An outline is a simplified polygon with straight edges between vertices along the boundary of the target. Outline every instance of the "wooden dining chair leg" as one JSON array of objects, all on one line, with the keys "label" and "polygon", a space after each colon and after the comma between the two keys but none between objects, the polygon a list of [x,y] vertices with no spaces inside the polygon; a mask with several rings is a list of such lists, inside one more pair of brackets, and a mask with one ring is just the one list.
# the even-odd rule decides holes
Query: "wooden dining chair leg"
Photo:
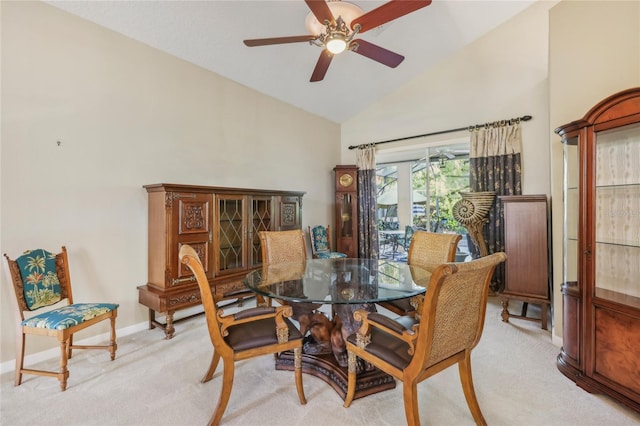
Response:
[{"label": "wooden dining chair leg", "polygon": [[417,396],[417,381],[405,379],[403,382],[403,393],[405,413],[407,424],[409,426],[420,426],[418,399]]},{"label": "wooden dining chair leg", "polygon": [[220,356],[215,349],[214,349],[211,362],[209,367],[207,371],[201,380],[201,383],[205,383],[211,380],[219,362],[220,358]]},{"label": "wooden dining chair leg", "polygon": [[346,408],[350,406],[354,398],[355,392],[356,382],[357,360],[357,356],[352,352],[348,351],[348,380],[347,391],[345,396],[345,400],[343,406]]},{"label": "wooden dining chair leg", "polygon": [[467,404],[477,425],[485,425],[487,424],[483,416],[479,405],[477,399],[474,388],[471,369],[470,351],[468,351],[458,364],[461,383]]},{"label": "wooden dining chair leg", "polygon": [[300,402],[304,406],[307,402],[306,397],[304,391],[302,379],[302,347],[298,347],[294,349],[294,359],[295,379],[296,387]]},{"label": "wooden dining chair leg", "polygon": [[115,360],[117,347],[116,338],[116,318],[117,317],[113,316],[110,319],[110,325],[111,329],[110,336],[110,342],[109,347],[110,357],[112,361]]},{"label": "wooden dining chair leg", "polygon": [[69,335],[66,340],[67,342],[67,360],[72,358],[72,353],[73,339],[73,335]]},{"label": "wooden dining chair leg", "polygon": [[61,391],[65,391],[69,374],[67,367],[68,362],[69,340],[71,338],[60,334],[59,340],[61,356],[60,361],[60,368],[57,374],[58,380],[60,381],[60,385]]},{"label": "wooden dining chair leg", "polygon": [[219,424],[229,401],[233,384],[234,376],[234,359],[227,360],[223,360],[224,367],[223,368],[223,380],[222,387],[215,411],[210,421],[209,425],[216,426]]},{"label": "wooden dining chair leg", "polygon": [[24,355],[25,335],[22,330],[18,330],[16,334],[16,363],[14,379],[14,385],[18,387],[21,383],[23,366],[24,366]]}]

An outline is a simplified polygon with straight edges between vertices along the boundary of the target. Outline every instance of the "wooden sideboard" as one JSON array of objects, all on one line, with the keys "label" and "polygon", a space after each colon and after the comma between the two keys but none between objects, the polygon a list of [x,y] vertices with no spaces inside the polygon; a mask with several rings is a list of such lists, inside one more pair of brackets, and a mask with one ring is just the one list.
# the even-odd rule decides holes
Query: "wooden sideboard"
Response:
[{"label": "wooden sideboard", "polygon": [[[192,273],[183,265],[179,264],[178,253],[182,244],[190,244],[199,255],[217,301],[235,299],[241,302],[243,298],[254,295],[245,289],[242,281],[248,272],[261,265],[261,250],[258,232],[264,230],[280,230],[301,229],[302,192],[185,185],[160,183],[144,186],[148,193],[148,283],[138,287],[139,303],[149,308],[149,328],[159,327],[163,329],[168,340],[174,336],[174,312],[202,304],[199,289]],[[165,324],[156,320],[156,313],[165,315]]]}]

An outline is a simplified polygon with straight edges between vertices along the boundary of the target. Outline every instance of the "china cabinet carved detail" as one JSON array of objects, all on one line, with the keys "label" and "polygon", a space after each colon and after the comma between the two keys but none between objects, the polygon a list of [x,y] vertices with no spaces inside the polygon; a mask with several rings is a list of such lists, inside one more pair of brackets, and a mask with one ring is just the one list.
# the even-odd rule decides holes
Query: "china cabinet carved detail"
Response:
[{"label": "china cabinet carved detail", "polygon": [[560,127],[555,132],[562,137],[564,148],[564,244],[562,293],[563,297],[563,346],[557,362],[560,371],[587,391],[607,394],[640,413],[640,87],[620,92],[605,99],[596,105],[581,119]]},{"label": "china cabinet carved detail", "polygon": [[[145,185],[148,195],[148,283],[138,287],[139,302],[149,308],[149,328],[161,327],[169,340],[174,334],[174,315],[176,311],[201,305],[199,288],[192,273],[177,260],[181,245],[188,244],[194,248],[200,257],[217,301],[236,299],[241,303],[244,298],[254,294],[245,290],[242,280],[249,271],[260,266],[261,252],[258,232],[262,230],[278,230],[301,229],[301,212],[303,192],[280,191],[169,184]],[[165,324],[156,320],[156,313],[165,315]]]},{"label": "china cabinet carved detail", "polygon": [[353,165],[338,165],[334,168],[335,174],[335,221],[336,243],[336,251],[347,254],[348,258],[358,258],[358,227],[357,208],[358,204],[357,199],[357,166]]}]

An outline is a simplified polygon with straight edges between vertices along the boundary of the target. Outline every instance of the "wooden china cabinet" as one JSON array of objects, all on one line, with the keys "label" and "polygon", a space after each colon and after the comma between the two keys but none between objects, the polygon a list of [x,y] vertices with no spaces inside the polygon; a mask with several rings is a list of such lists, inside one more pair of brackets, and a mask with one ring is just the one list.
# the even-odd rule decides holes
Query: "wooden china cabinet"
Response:
[{"label": "wooden china cabinet", "polygon": [[559,370],[587,391],[606,394],[640,413],[640,87],[617,93],[599,102],[581,119],[560,127],[554,131],[562,137],[564,148],[564,244],[562,293],[563,297],[563,346],[557,360]]},{"label": "wooden china cabinet", "polygon": [[357,192],[357,166],[353,165],[338,165],[334,168],[335,174],[335,227],[336,237],[336,251],[346,254],[348,258],[358,258],[358,241]]},{"label": "wooden china cabinet", "polygon": [[[160,327],[165,331],[166,338],[171,339],[175,332],[173,315],[176,311],[201,305],[200,292],[194,276],[184,265],[179,264],[178,253],[182,244],[190,244],[199,255],[217,301],[237,298],[241,304],[243,298],[254,294],[246,290],[242,281],[248,272],[260,266],[261,260],[261,250],[258,232],[262,230],[280,230],[301,229],[301,212],[303,192],[279,191],[170,184],[163,183],[144,186],[148,193],[148,283],[138,287],[139,302],[149,308],[149,328]],[[165,314],[165,324],[156,321],[156,313]]]}]

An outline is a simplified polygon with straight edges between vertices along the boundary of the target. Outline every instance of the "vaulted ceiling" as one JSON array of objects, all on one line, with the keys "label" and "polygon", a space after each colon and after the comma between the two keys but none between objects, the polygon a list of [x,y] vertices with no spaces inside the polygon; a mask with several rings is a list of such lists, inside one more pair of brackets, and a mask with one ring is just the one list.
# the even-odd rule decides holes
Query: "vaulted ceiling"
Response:
[{"label": "vaulted ceiling", "polygon": [[[52,5],[228,78],[250,88],[335,122],[342,123],[452,54],[531,5],[534,1],[526,0],[497,1],[479,0],[434,0],[430,5],[363,34],[359,38],[405,56],[405,60],[396,68],[390,68],[361,55],[346,51],[334,57],[324,79],[313,83],[309,80],[322,49],[306,42],[253,47],[243,45],[245,39],[304,35],[308,33],[303,22],[310,11],[303,0],[270,1],[266,0],[249,1],[245,0],[222,1],[216,0],[124,1],[46,1]],[[353,2],[367,12],[385,3],[381,1],[358,0]]]}]

